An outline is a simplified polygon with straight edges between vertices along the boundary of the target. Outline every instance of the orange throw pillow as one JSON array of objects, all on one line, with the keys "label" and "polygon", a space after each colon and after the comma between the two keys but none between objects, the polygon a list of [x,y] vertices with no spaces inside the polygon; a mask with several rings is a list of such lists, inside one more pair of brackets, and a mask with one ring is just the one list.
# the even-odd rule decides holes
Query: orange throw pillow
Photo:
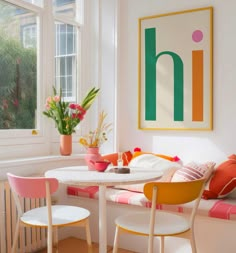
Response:
[{"label": "orange throw pillow", "polygon": [[[118,153],[110,153],[112,154],[103,155],[102,158],[103,160],[107,160],[111,162],[114,165],[112,166],[116,166],[117,164],[118,157]],[[122,157],[123,161],[123,165],[126,166],[128,165],[133,156],[131,152],[132,151],[125,151],[127,152],[123,152]]]},{"label": "orange throw pillow", "polygon": [[208,182],[205,189],[203,193],[203,198],[207,199],[211,199],[222,198],[226,196],[234,190],[236,186],[236,155],[234,154],[230,156],[229,155],[229,160],[226,161],[220,164],[216,169],[214,173]]}]

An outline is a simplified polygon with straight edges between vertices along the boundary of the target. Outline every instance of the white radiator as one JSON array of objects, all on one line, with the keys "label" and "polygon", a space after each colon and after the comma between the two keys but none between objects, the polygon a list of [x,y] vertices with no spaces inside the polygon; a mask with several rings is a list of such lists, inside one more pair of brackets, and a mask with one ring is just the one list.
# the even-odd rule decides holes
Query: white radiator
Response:
[{"label": "white radiator", "polygon": [[[11,191],[9,185],[7,181],[0,181],[0,253],[11,253],[11,247],[13,240],[14,234],[17,218],[17,212],[13,196],[12,197]],[[21,253],[34,252],[47,246],[46,235],[46,229],[36,228],[21,228],[18,243],[18,252]],[[44,205],[45,200],[43,199],[32,200],[28,199],[22,199],[22,206],[25,211],[38,206]]]}]

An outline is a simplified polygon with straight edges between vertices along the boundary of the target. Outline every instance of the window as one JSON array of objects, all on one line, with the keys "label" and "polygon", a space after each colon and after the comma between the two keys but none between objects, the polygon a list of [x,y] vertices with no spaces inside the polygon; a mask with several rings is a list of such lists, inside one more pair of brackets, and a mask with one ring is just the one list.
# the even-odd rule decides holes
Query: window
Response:
[{"label": "window", "polygon": [[[42,115],[47,94],[52,94],[52,86],[56,85],[57,89],[61,88],[64,100],[76,102],[78,95],[79,78],[78,71],[78,58],[80,57],[78,48],[80,36],[78,36],[81,24],[77,20],[81,20],[80,15],[82,11],[81,4],[83,0],[65,0],[61,1],[35,0],[0,0],[0,148],[13,146],[17,149],[20,144],[30,145],[30,143],[37,143],[40,147],[40,154],[43,152],[42,145],[48,147],[48,152],[50,152],[51,139],[45,136],[51,136],[50,124]],[[0,156],[6,158],[1,155],[6,152],[0,149]]]},{"label": "window", "polygon": [[[39,38],[37,33],[38,27],[38,16],[32,11],[12,4],[7,1],[0,0],[1,17],[0,24],[0,48],[2,53],[0,65],[0,101],[2,101],[0,105],[0,129],[30,129],[39,128],[36,123],[37,115],[37,61],[37,47]],[[57,88],[61,88],[63,96],[67,101],[76,101],[77,64],[77,33],[78,27],[67,23],[55,22],[55,83]],[[75,0],[67,0],[62,1],[54,1],[53,6],[54,12],[60,12],[71,13],[75,8]],[[25,2],[35,5],[42,5],[42,1],[38,0],[25,0]]]},{"label": "window", "polygon": [[[77,36],[76,27],[72,25],[60,23],[56,23],[55,26],[55,82],[57,89],[61,88],[63,97],[67,101],[75,101],[76,99],[75,95],[76,91],[76,80],[77,60],[76,47],[77,49],[76,40]],[[35,48],[36,44],[36,25],[28,25],[23,27],[22,37],[22,41],[24,48]]]}]

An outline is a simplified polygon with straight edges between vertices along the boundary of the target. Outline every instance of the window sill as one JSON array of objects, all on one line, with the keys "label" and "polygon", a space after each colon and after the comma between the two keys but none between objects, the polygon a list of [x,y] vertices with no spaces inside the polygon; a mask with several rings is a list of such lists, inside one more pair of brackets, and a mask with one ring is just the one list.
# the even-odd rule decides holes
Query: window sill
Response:
[{"label": "window sill", "polygon": [[64,156],[57,155],[47,156],[32,157],[28,158],[13,159],[5,160],[0,161],[0,181],[2,180],[6,180],[6,173],[9,172],[15,173],[15,174],[24,176],[25,175],[42,174],[47,170],[60,167],[69,166],[84,165],[84,157],[83,153],[78,155]]},{"label": "window sill", "polygon": [[12,159],[4,160],[0,161],[0,168],[4,166],[13,166],[17,164],[18,165],[24,165],[30,163],[34,163],[52,161],[66,161],[70,160],[70,161],[74,160],[83,159],[85,155],[81,154],[80,155],[76,155],[64,156],[58,155],[44,156],[32,157],[26,158]]}]

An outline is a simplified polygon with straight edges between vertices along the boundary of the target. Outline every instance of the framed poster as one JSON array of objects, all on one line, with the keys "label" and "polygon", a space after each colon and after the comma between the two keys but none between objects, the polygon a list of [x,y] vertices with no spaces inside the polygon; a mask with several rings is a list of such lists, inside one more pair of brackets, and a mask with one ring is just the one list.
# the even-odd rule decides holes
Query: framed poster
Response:
[{"label": "framed poster", "polygon": [[213,7],[201,8],[147,17],[143,17],[139,19],[139,108],[139,129],[146,130],[212,130],[213,98],[212,90],[213,74],[212,64],[213,52]]}]

